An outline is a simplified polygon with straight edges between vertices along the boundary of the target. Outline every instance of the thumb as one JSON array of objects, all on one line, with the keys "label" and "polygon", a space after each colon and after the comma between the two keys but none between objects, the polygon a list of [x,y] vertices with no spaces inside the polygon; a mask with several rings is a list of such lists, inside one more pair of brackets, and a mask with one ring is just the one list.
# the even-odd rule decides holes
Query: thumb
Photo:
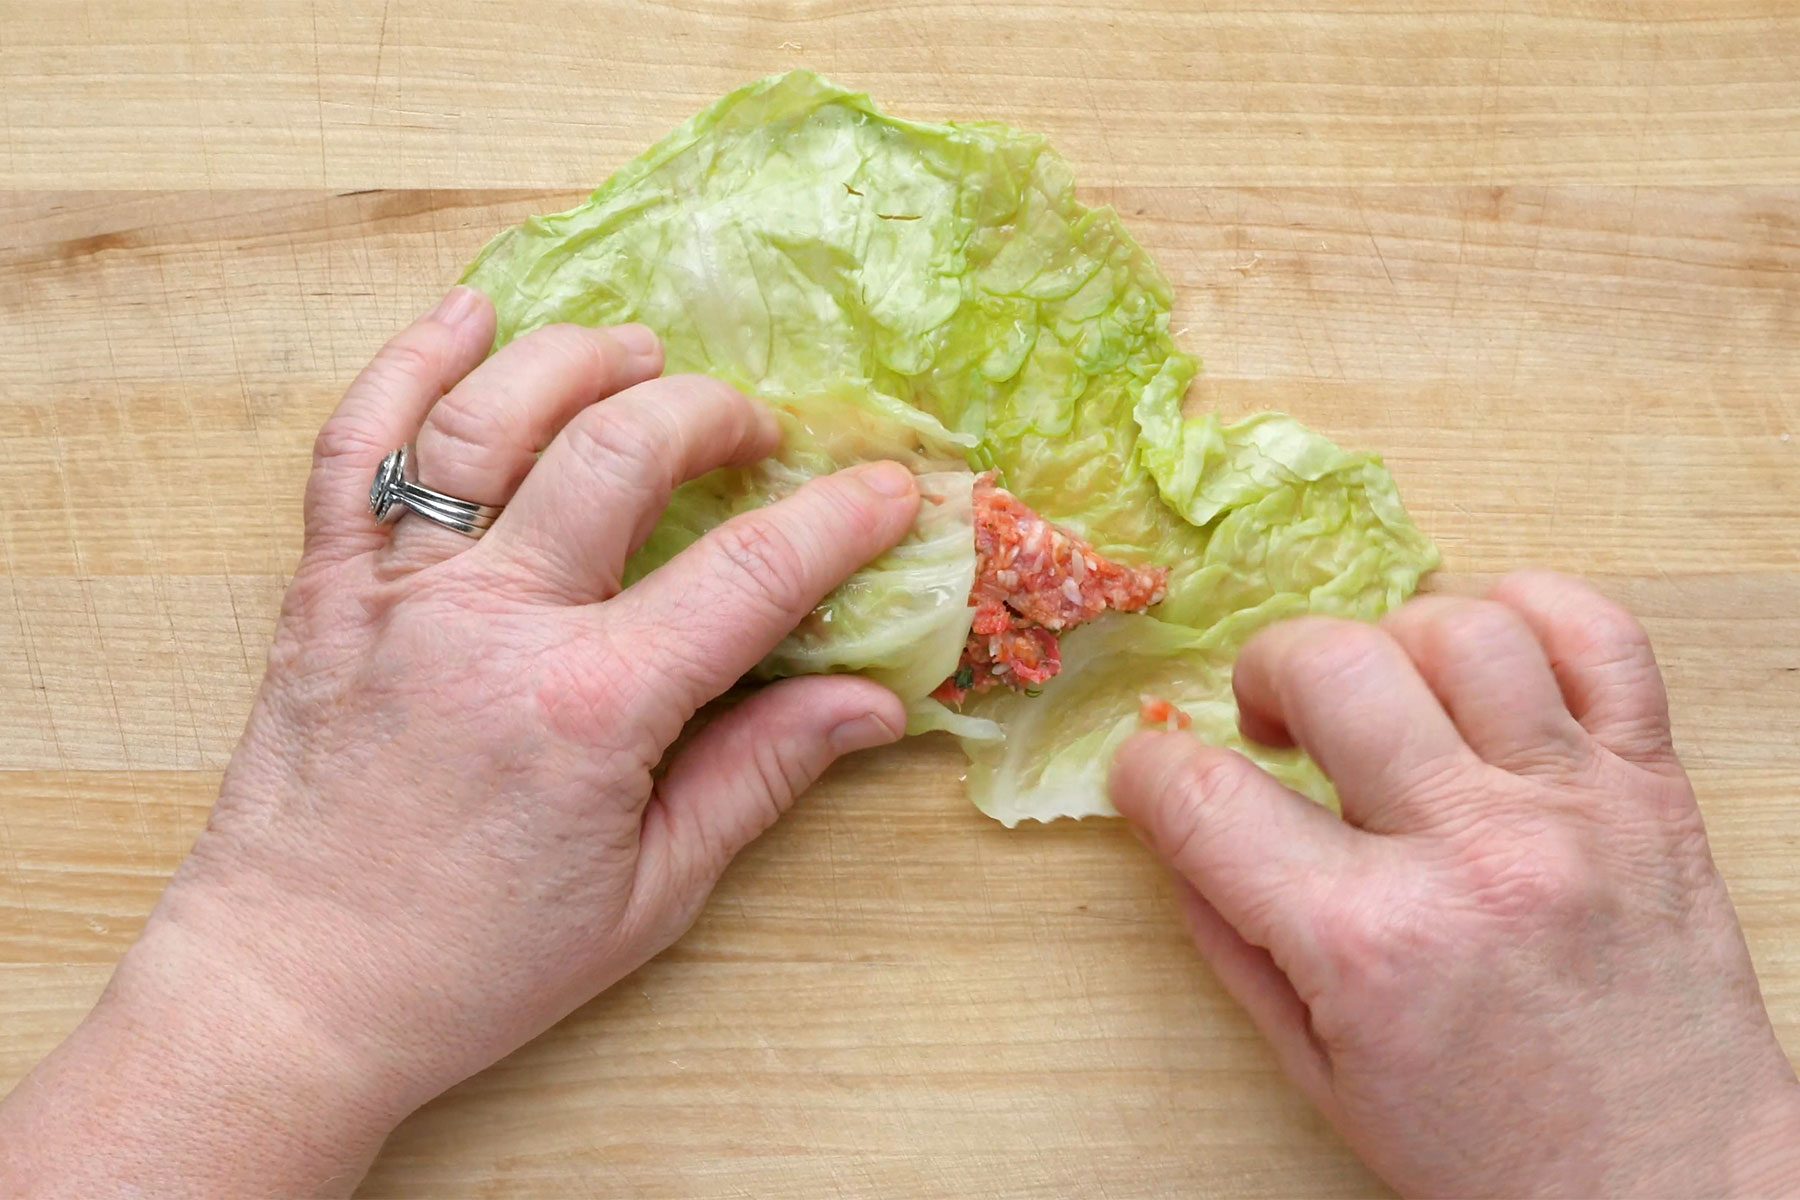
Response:
[{"label": "thumb", "polygon": [[1110,782],[1110,795],[1119,812],[1144,833],[1154,852],[1181,876],[1248,943],[1266,949],[1290,975],[1316,959],[1312,934],[1315,915],[1329,900],[1330,887],[1352,870],[1360,849],[1356,839],[1370,837],[1284,786],[1239,753],[1209,746],[1184,733],[1140,733],[1123,745],[1114,762]]},{"label": "thumb", "polygon": [[675,754],[644,816],[640,872],[651,900],[696,907],[737,853],[772,825],[840,756],[895,741],[904,734],[906,714],[898,697],[869,680],[846,676],[805,676],[770,684],[711,722]]},{"label": "thumb", "polygon": [[1332,882],[1352,867],[1362,833],[1284,786],[1240,754],[1204,745],[1190,735],[1144,733],[1124,744],[1115,760],[1109,788],[1115,805],[1182,880],[1183,907],[1196,948],[1273,1048],[1285,1071],[1315,1103],[1330,1112],[1330,1069],[1327,1051],[1315,1034],[1305,996],[1316,994],[1320,961],[1312,937]]}]

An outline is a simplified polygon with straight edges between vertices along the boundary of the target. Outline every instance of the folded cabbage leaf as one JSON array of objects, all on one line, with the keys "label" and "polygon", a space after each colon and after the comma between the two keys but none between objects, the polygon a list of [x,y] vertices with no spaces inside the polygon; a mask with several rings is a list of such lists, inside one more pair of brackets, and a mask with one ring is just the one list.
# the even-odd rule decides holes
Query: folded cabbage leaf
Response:
[{"label": "folded cabbage leaf", "polygon": [[661,565],[708,530],[735,515],[787,495],[809,479],[858,463],[882,458],[902,462],[914,471],[922,498],[920,514],[907,538],[834,591],[757,669],[762,677],[855,671],[876,679],[916,706],[956,668],[973,616],[967,602],[976,574],[972,498],[975,477],[962,458],[972,439],[951,434],[929,415],[868,391],[768,397],[783,429],[782,454],[753,467],[718,470],[678,488],[664,516],[627,566],[626,585]]},{"label": "folded cabbage leaf", "polygon": [[[1176,702],[1208,742],[1241,746],[1228,676],[1237,649],[1261,625],[1305,611],[1373,618],[1404,599],[1437,561],[1377,457],[1347,452],[1288,418],[1269,413],[1230,425],[1182,409],[1198,364],[1169,335],[1170,285],[1109,208],[1082,205],[1067,165],[1038,137],[989,122],[928,124],[883,115],[866,97],[799,71],[751,84],[723,98],[626,166],[576,209],[529,220],[491,241],[464,277],[495,300],[500,344],[550,322],[647,323],[664,338],[669,370],[709,372],[772,404],[785,425],[784,448],[768,464],[716,473],[683,486],[627,575],[637,579],[723,519],[783,495],[811,476],[871,458],[896,458],[915,470],[927,500],[913,536],[839,588],[759,669],[766,676],[854,670],[890,685],[910,704],[913,731],[950,730],[970,753],[969,794],[984,811],[1005,823],[1110,813],[1103,780],[1113,749],[1136,725],[1141,694]],[[927,694],[954,669],[971,622],[973,471],[990,470],[1027,505],[1084,537],[1109,560],[1169,568],[1168,596],[1151,614],[1113,614],[1062,638],[1063,671],[1034,696],[996,688],[950,711]],[[1300,789],[1325,801],[1330,787],[1304,757],[1243,747]]]}]

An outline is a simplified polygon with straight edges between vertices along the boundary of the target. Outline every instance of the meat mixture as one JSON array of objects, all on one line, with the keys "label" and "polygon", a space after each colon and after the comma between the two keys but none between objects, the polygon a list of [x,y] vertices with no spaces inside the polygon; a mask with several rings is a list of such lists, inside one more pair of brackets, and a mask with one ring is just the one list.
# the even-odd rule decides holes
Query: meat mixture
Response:
[{"label": "meat mixture", "polygon": [[1032,692],[1060,671],[1059,635],[1108,611],[1140,611],[1164,599],[1168,570],[1158,567],[1134,568],[1104,559],[1083,539],[1048,522],[985,474],[977,480],[974,497],[977,574],[970,601],[977,612],[956,673],[933,692],[935,699],[957,706],[971,693],[983,693],[999,685]]},{"label": "meat mixture", "polygon": [[1165,729],[1172,731],[1189,729],[1192,725],[1192,719],[1190,715],[1167,699],[1149,694],[1140,695],[1140,723],[1147,727]]}]

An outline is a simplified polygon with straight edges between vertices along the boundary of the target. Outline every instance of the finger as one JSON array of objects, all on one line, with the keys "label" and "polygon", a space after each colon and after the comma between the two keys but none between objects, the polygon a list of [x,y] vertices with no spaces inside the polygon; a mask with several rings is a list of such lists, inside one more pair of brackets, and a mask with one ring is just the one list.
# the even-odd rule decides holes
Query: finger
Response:
[{"label": "finger", "polygon": [[627,557],[642,543],[664,511],[674,488],[715,468],[755,462],[776,450],[781,434],[771,411],[725,384],[705,376],[678,376],[640,384],[578,414],[554,441],[483,545],[521,566],[537,590],[570,604],[608,598],[618,590]]},{"label": "finger", "polygon": [[920,501],[914,476],[898,463],[876,462],[814,479],[788,497],[724,523],[620,595],[611,605],[646,648],[648,659],[664,665],[663,676],[683,717],[726,689],[772,650],[825,596],[853,572],[899,542],[913,523]]},{"label": "finger", "polygon": [[[419,483],[455,497],[487,505],[506,505],[543,450],[579,411],[612,394],[655,377],[662,369],[662,347],[650,330],[638,324],[598,330],[569,324],[540,328],[500,349],[431,407],[414,439]],[[403,520],[394,535],[395,555],[421,565],[467,549],[472,543],[465,536],[425,520]]]},{"label": "finger", "polygon": [[1259,729],[1280,729],[1312,756],[1337,787],[1346,819],[1366,829],[1385,833],[1431,825],[1428,806],[1439,782],[1478,761],[1400,644],[1376,627],[1358,622],[1304,617],[1268,628],[1251,640],[1240,655],[1233,676],[1239,705]]},{"label": "finger", "polygon": [[1240,707],[1238,716],[1240,733],[1249,741],[1259,745],[1277,749],[1293,749],[1294,743],[1292,735],[1281,723],[1254,710]]},{"label": "finger", "polygon": [[1245,940],[1205,897],[1190,883],[1178,876],[1177,883],[1186,926],[1201,956],[1275,1052],[1284,1071],[1316,1106],[1326,1107],[1330,1099],[1328,1060],[1313,1031],[1310,1012],[1268,951]]},{"label": "finger", "polygon": [[1205,745],[1189,735],[1174,733],[1137,734],[1120,749],[1110,772],[1109,793],[1120,813],[1148,835],[1153,851],[1202,894],[1245,941],[1268,950],[1283,971],[1297,982],[1320,961],[1311,933],[1314,910],[1325,904],[1335,881],[1355,870],[1367,836],[1285,787],[1241,755]]},{"label": "finger", "polygon": [[1496,602],[1449,596],[1417,597],[1384,619],[1381,626],[1405,649],[1469,746],[1488,763],[1516,773],[1563,769],[1592,755],[1592,742],[1570,714],[1540,641],[1516,611]]},{"label": "finger", "polygon": [[905,707],[892,693],[871,681],[849,676],[809,676],[782,681],[762,689],[713,721],[677,752],[645,813],[640,874],[651,897],[675,893],[699,900],[742,848],[762,834],[842,755],[894,742],[905,733]]},{"label": "finger", "polygon": [[1674,763],[1666,689],[1646,631],[1632,614],[1579,580],[1547,572],[1528,572],[1511,575],[1493,589],[1492,599],[1515,610],[1540,640],[1571,714],[1599,743],[1624,759],[1662,767]]},{"label": "finger", "polygon": [[483,360],[494,338],[494,310],[486,298],[472,289],[458,286],[433,310],[388,342],[355,379],[317,437],[305,505],[305,523],[309,547],[325,539],[351,553],[385,544],[389,535],[371,519],[367,498],[375,469],[389,452],[411,440],[430,406]]}]

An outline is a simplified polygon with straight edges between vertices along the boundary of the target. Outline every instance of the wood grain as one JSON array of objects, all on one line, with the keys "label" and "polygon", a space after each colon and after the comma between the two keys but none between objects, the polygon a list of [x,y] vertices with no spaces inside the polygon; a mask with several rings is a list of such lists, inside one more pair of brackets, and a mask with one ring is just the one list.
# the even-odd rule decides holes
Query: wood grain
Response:
[{"label": "wood grain", "polygon": [[1137,0],[1091,3],[793,0],[572,0],[355,3],[291,0],[245,5],[170,0],[69,4],[2,0],[0,187],[586,187],[714,97],[749,78],[804,65],[846,79],[925,118],[995,117],[1052,134],[1096,185],[1516,182],[1791,183],[1800,179],[1799,13],[1785,0],[1536,0],[1493,5],[1365,0]]},{"label": "wood grain", "polygon": [[[1585,572],[1645,616],[1669,674],[1679,731],[1784,1044],[1800,1056],[1800,441],[1800,19],[1787,3],[1382,4],[439,4],[0,3],[0,301],[0,1086],[21,1074],[81,1017],[200,826],[248,706],[297,541],[298,500],[316,424],[376,344],[435,297],[488,235],[528,213],[562,207],[707,99],[748,76],[806,62],[917,116],[994,115],[1052,133],[1098,201],[1114,204],[1175,281],[1183,341],[1208,359],[1191,401],[1235,413],[1278,407],[1388,458],[1417,517],[1446,550],[1445,588],[1469,589],[1526,562]],[[1119,828],[1095,824],[1006,833],[960,800],[954,749],[921,740],[843,767],[738,865],[689,939],[549,1035],[416,1116],[394,1139],[367,1186],[374,1195],[1365,1195],[1380,1189],[1281,1081],[1270,1057],[1183,944],[1163,882]]]}]

